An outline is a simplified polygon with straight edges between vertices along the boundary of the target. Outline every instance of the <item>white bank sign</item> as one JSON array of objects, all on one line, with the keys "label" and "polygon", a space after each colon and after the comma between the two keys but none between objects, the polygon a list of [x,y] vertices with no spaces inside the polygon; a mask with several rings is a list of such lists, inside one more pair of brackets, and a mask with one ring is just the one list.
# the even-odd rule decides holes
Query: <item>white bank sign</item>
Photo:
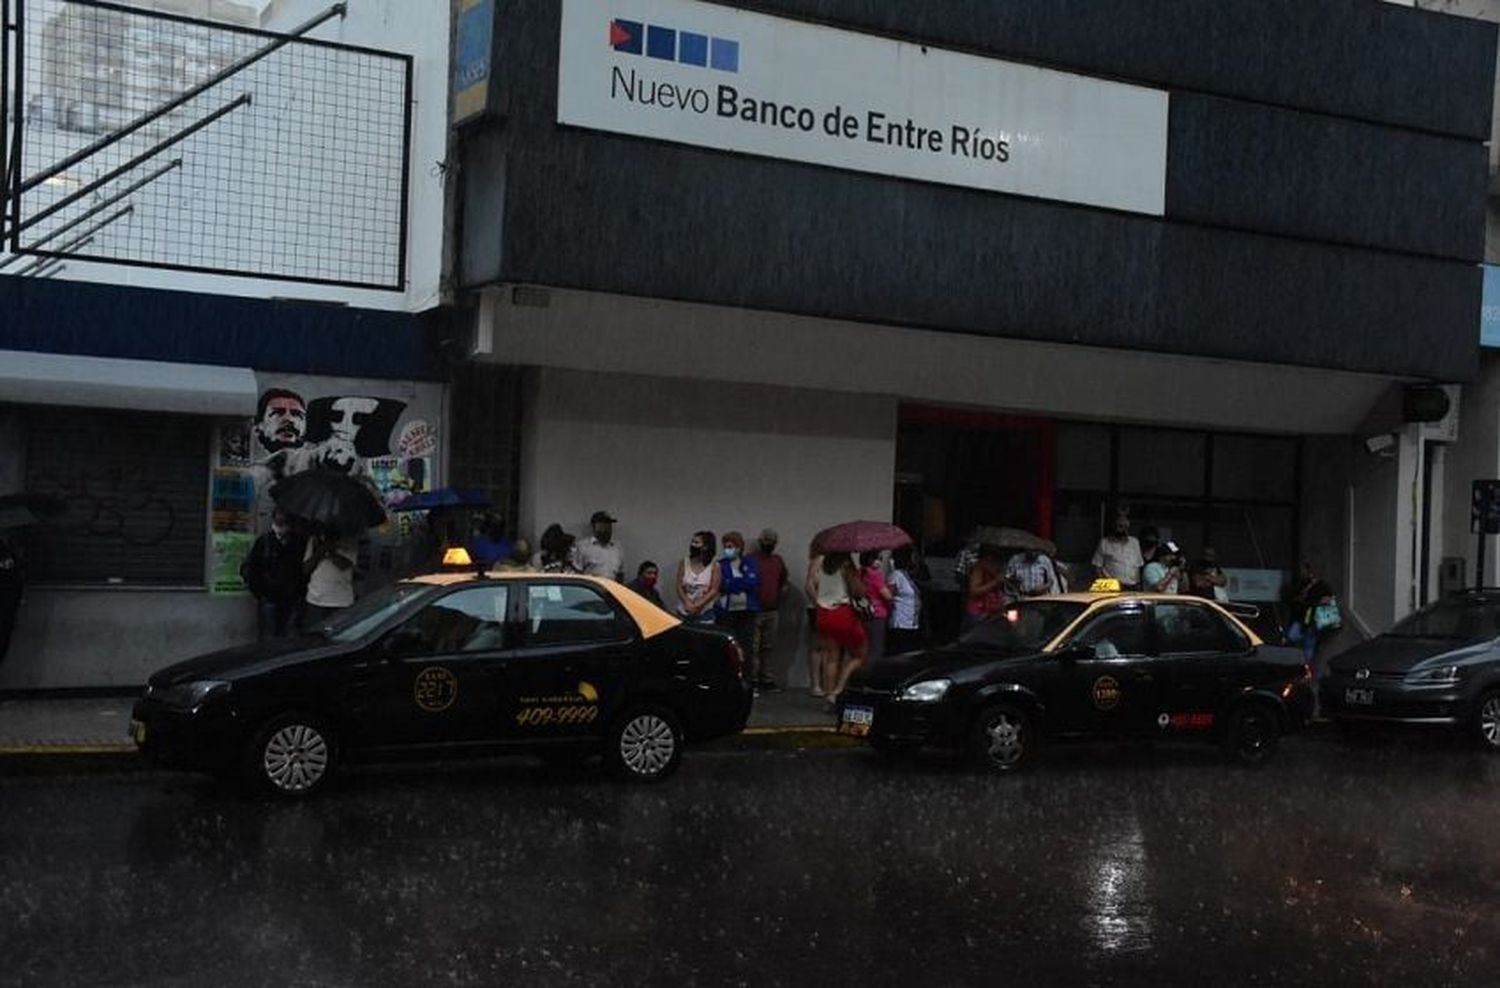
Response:
[{"label": "white bank sign", "polygon": [[819,165],[1158,215],[1164,211],[1169,96],[1164,92],[793,21],[691,0],[563,0],[558,119],[563,124]]}]

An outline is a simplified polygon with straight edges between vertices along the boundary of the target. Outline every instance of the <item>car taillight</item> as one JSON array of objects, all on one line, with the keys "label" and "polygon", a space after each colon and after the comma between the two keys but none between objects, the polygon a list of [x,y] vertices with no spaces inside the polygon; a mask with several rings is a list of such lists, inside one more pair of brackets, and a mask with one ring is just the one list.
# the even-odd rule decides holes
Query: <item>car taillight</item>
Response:
[{"label": "car taillight", "polygon": [[745,658],[742,649],[737,641],[732,638],[728,642],[728,651],[731,667],[738,678],[743,679],[745,675]]}]

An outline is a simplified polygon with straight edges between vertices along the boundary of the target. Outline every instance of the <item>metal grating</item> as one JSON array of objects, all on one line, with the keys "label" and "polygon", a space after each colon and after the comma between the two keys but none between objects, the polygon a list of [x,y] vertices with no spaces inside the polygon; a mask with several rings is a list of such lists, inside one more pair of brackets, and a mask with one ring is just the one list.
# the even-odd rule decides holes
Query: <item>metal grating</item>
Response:
[{"label": "metal grating", "polygon": [[[97,0],[8,0],[14,31],[10,153],[20,164],[9,185],[9,247],[13,253],[391,290],[404,289],[410,129],[411,60],[408,56],[181,17]],[[114,142],[103,142],[143,120],[149,121]],[[90,152],[55,175],[50,172],[84,151]]]}]

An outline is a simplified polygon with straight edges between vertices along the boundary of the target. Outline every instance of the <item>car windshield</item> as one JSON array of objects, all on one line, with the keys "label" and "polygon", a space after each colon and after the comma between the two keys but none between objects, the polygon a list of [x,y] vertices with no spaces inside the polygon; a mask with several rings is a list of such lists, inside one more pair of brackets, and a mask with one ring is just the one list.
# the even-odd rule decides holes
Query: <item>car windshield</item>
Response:
[{"label": "car windshield", "polygon": [[438,588],[423,583],[401,582],[386,587],[359,600],[353,605],[340,611],[316,629],[317,633],[337,641],[350,642],[360,639],[398,612],[408,607],[413,601],[426,597]]},{"label": "car windshield", "polygon": [[973,628],[960,639],[963,643],[1013,651],[1038,651],[1050,642],[1084,612],[1086,605],[1078,602],[1038,599],[1016,603],[1007,607],[996,615]]},{"label": "car windshield", "polygon": [[1467,641],[1489,639],[1500,635],[1500,601],[1476,599],[1450,599],[1438,602],[1412,615],[1395,625],[1387,634],[1392,637],[1461,640]]}]

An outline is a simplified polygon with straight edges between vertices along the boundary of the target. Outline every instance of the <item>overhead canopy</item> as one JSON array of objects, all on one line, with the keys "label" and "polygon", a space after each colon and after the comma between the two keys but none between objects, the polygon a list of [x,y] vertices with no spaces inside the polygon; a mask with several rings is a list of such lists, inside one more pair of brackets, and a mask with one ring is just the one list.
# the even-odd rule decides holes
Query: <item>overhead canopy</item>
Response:
[{"label": "overhead canopy", "polygon": [[254,372],[246,368],[68,355],[0,349],[0,401],[7,402],[144,410],[245,418],[254,414],[258,392]]}]

